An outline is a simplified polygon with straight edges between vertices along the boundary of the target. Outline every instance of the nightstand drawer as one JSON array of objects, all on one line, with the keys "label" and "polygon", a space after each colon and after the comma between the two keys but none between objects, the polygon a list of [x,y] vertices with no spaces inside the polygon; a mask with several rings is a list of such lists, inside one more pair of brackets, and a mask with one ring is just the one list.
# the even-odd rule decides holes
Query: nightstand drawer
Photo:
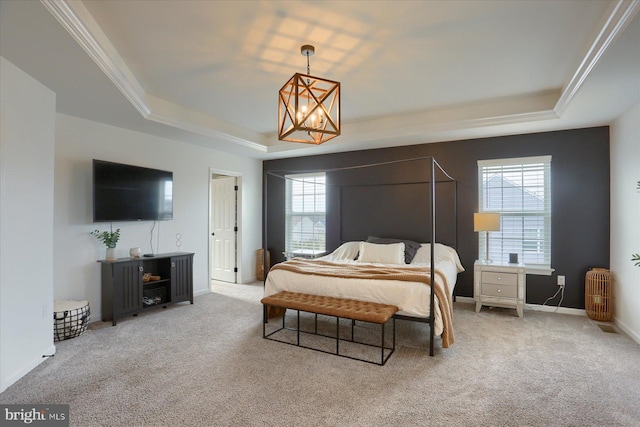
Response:
[{"label": "nightstand drawer", "polygon": [[483,284],[490,283],[488,284],[505,285],[511,285],[513,286],[517,285],[517,274],[513,273],[505,273],[486,271],[481,272],[481,280]]},{"label": "nightstand drawer", "polygon": [[476,312],[479,312],[484,305],[508,308],[515,308],[519,318],[523,318],[526,295],[526,267],[523,263],[517,264],[491,263],[484,261],[476,261],[474,264],[474,298],[476,305]]},{"label": "nightstand drawer", "polygon": [[482,288],[481,292],[483,296],[491,296],[509,298],[517,298],[517,286],[513,285],[507,285],[486,283],[482,283]]}]

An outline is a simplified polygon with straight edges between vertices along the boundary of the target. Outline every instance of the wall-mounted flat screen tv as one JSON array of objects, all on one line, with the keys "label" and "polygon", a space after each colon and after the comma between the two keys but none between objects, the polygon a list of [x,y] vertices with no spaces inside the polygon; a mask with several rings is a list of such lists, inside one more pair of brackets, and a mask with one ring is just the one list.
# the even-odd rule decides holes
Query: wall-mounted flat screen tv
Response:
[{"label": "wall-mounted flat screen tv", "polygon": [[93,159],[93,222],[161,220],[173,219],[173,172],[166,171]]}]

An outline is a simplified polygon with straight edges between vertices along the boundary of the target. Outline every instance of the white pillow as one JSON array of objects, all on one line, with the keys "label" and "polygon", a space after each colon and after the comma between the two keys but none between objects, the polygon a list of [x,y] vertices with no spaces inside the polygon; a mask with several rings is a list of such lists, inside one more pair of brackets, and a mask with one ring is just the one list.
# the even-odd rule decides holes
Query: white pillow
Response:
[{"label": "white pillow", "polygon": [[405,247],[404,243],[386,244],[376,244],[365,242],[360,242],[358,262],[392,264],[405,264]]},{"label": "white pillow", "polygon": [[[438,243],[436,243],[434,256],[436,263],[444,259],[450,260],[450,261],[455,263],[458,271],[461,272],[465,271],[461,263],[457,252],[451,247]],[[411,263],[412,264],[430,264],[430,243],[422,243]]]},{"label": "white pillow", "polygon": [[327,257],[334,261],[352,261],[357,257],[359,249],[359,242],[355,241],[351,242],[347,242],[338,247],[338,248]]}]

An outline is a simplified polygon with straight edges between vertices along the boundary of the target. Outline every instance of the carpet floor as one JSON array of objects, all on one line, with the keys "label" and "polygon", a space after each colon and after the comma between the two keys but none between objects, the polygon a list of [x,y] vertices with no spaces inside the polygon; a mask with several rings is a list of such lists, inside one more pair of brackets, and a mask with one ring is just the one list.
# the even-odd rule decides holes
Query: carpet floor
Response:
[{"label": "carpet floor", "polygon": [[398,320],[395,352],[383,367],[262,339],[262,284],[237,285],[216,283],[212,293],[196,297],[194,305],[182,303],[120,320],[117,326],[97,321],[80,337],[56,343],[57,353],[0,394],[1,404],[69,404],[71,426],[493,426],[640,426],[640,346],[622,333],[606,332],[586,317],[527,310],[523,319],[516,317],[515,310],[483,308],[478,314],[471,303],[454,303],[455,344],[446,350],[437,339],[435,357],[428,356],[428,325]]}]

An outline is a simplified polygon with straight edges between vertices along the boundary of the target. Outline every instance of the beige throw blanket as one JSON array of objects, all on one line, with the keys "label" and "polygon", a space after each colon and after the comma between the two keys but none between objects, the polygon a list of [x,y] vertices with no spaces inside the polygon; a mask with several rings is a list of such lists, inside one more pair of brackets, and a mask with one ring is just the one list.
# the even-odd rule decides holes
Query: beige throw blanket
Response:
[{"label": "beige throw blanket", "polygon": [[[382,266],[376,266],[364,264],[346,264],[336,263],[320,260],[309,260],[297,258],[274,265],[271,270],[280,269],[290,271],[295,273],[352,279],[375,279],[420,282],[430,287],[431,277],[431,270],[423,267],[393,267],[388,265]],[[443,348],[447,348],[454,343],[454,335],[452,321],[452,305],[451,296],[444,275],[436,269],[436,274],[440,279],[435,278],[435,294],[437,298],[443,324],[442,341]]]}]

